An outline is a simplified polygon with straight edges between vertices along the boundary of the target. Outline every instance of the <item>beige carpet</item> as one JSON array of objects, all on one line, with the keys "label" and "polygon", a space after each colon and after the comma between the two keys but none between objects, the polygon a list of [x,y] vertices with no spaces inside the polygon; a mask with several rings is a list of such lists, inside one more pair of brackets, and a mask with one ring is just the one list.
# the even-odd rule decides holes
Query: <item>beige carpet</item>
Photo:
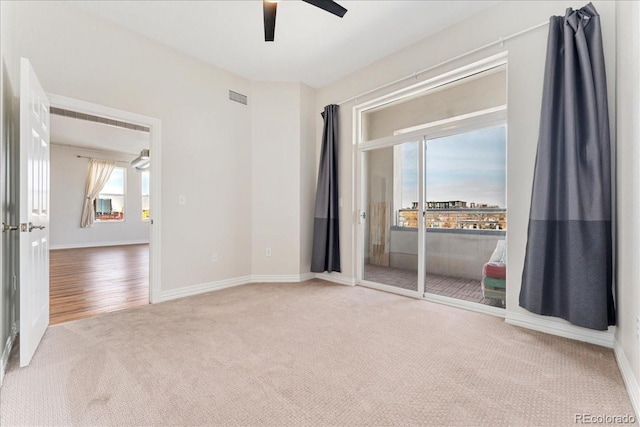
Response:
[{"label": "beige carpet", "polygon": [[0,424],[5,425],[436,425],[574,425],[575,413],[622,415],[633,412],[611,350],[509,326],[502,319],[359,287],[354,288],[314,281],[298,284],[255,284],[109,314],[50,327],[29,368],[19,369],[14,352],[0,395]]}]

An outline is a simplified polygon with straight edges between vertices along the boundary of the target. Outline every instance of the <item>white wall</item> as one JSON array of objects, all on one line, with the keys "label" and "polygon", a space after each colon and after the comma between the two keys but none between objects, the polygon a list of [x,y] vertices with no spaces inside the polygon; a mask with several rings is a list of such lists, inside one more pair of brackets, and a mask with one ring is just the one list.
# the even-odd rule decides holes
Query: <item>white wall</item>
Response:
[{"label": "white wall", "polygon": [[[417,80],[423,80],[504,51],[508,51],[508,110],[507,197],[509,209],[508,224],[509,235],[508,256],[509,261],[507,299],[507,316],[513,315],[539,322],[544,320],[517,306],[525,251],[533,172],[536,152],[548,28],[546,26],[504,43],[452,62],[424,74]],[[544,22],[552,15],[564,15],[566,7],[581,8],[585,2],[567,1],[520,1],[506,2],[411,46],[319,90],[317,96],[319,111],[324,105],[341,101],[462,54],[503,37]],[[356,227],[356,206],[352,189],[353,159],[354,153],[352,137],[352,108],[355,102],[349,101],[340,107],[340,158],[341,196],[347,201],[340,211],[343,274],[355,278],[354,240]],[[615,121],[615,78],[616,74],[615,53],[615,3],[597,0],[594,4],[601,16],[606,67],[607,67],[611,122]],[[359,104],[415,83],[415,78],[358,99]],[[581,334],[592,334],[561,321],[561,329]],[[621,287],[633,286],[633,283],[620,283]],[[631,321],[625,318],[621,322]]]},{"label": "white wall", "polygon": [[[162,123],[162,192],[161,222],[154,225],[161,228],[162,250],[160,259],[162,292],[249,275],[251,271],[251,132],[249,107],[228,100],[228,89],[247,94],[251,87],[249,81],[216,67],[211,66],[110,23],[84,13],[65,2],[15,2],[16,20],[14,29],[16,56],[29,58],[46,91],[160,119]],[[179,206],[177,202],[179,194],[186,194],[187,206]],[[212,253],[219,254],[219,263],[212,263]],[[14,60],[9,66],[17,71],[18,62]],[[14,92],[18,82],[13,78]]]},{"label": "white wall", "polygon": [[[299,186],[300,154],[300,85],[296,83],[265,83],[255,82],[252,86],[250,103],[252,112],[252,161],[251,165],[252,181],[252,274],[257,275],[283,275],[296,273],[299,268],[300,191]],[[271,248],[272,253],[271,257],[266,256],[266,248]]]},{"label": "white wall", "polygon": [[[150,225],[149,221],[143,221],[141,217],[142,208],[141,191],[141,173],[132,168],[129,163],[136,156],[122,154],[108,153],[51,145],[50,192],[50,242],[52,249],[114,245],[114,244],[149,243]],[[89,160],[77,155],[126,162],[115,165],[126,168],[125,210],[124,221],[112,222],[96,222],[91,228],[80,228],[80,222]]]},{"label": "white wall", "polygon": [[640,339],[636,335],[636,320],[640,315],[640,268],[638,261],[640,254],[640,225],[637,220],[640,216],[640,2],[618,2],[617,7],[617,108],[618,115],[617,132],[617,229],[617,303],[619,323],[616,332],[616,340],[629,364],[635,379],[635,395],[636,411],[640,412],[640,343]]},{"label": "white wall", "polygon": [[[298,275],[310,272],[310,260],[313,210],[315,190],[314,186],[315,120],[310,114],[315,106],[314,90],[299,83],[279,83],[253,82],[250,102],[252,115],[252,274],[257,277]],[[271,256],[266,255],[266,248],[271,248]]]},{"label": "white wall", "polygon": [[301,121],[300,138],[300,274],[310,273],[312,250],[317,172],[315,168],[315,145],[316,119],[319,114],[316,110],[316,91],[302,83],[301,87],[300,110]]}]

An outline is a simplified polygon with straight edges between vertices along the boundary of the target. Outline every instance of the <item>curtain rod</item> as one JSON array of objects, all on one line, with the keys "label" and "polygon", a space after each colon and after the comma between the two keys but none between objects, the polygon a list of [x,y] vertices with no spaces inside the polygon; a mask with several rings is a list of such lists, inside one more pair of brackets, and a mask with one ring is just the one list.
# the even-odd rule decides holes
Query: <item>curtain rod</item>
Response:
[{"label": "curtain rod", "polygon": [[75,156],[78,158],[91,159],[107,161],[112,161],[116,163],[121,163],[129,165],[129,162],[117,160],[107,159],[101,159],[93,157],[78,155]]},{"label": "curtain rod", "polygon": [[535,30],[549,24],[549,21],[546,21],[515,33],[505,37],[501,37],[497,40],[484,45],[434,65],[388,83],[349,98],[337,104],[340,105],[375,92],[412,78],[416,78],[420,75],[424,73],[480,51],[498,44],[502,46],[505,41],[512,39],[524,34]]}]

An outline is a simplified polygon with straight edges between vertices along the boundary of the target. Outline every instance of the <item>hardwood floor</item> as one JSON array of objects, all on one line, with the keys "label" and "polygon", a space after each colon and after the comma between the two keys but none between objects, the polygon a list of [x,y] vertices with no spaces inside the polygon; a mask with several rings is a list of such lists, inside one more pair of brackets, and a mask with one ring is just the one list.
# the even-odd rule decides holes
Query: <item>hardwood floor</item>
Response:
[{"label": "hardwood floor", "polygon": [[50,251],[50,325],[89,317],[104,313],[147,304],[149,299],[149,244],[133,245],[89,248],[54,250]]}]

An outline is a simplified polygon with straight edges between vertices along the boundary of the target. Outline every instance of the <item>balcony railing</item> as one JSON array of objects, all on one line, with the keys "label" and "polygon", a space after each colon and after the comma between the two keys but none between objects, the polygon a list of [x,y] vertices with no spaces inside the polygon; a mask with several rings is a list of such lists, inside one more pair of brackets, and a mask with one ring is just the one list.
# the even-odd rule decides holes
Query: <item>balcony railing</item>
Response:
[{"label": "balcony railing", "polygon": [[[506,239],[506,230],[460,229],[432,229],[428,228],[425,233],[426,255],[426,272],[468,279],[478,280],[482,279],[482,267],[488,261],[496,246],[498,240]],[[391,267],[418,270],[418,229],[414,227],[391,227],[390,233],[389,260]]]},{"label": "balcony railing", "polygon": [[[467,229],[490,230],[506,230],[506,209],[502,208],[456,208],[452,209],[427,209],[425,212],[425,227],[437,229]],[[418,209],[401,209],[397,211],[396,221],[396,225],[400,227],[418,227]]]}]

